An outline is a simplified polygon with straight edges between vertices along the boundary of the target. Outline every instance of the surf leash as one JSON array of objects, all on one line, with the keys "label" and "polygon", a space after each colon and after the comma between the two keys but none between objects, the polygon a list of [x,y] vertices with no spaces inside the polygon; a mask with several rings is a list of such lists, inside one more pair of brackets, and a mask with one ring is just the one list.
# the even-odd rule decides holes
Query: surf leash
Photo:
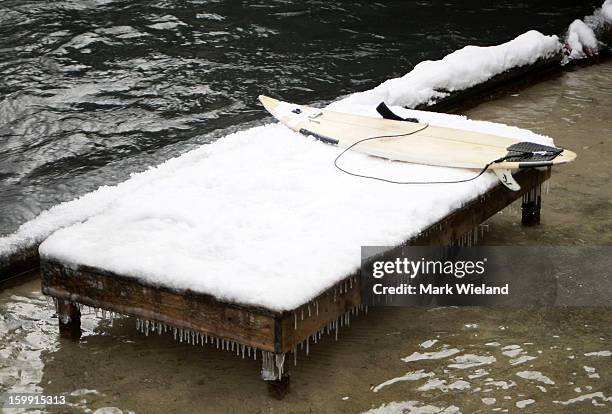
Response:
[{"label": "surf leash", "polygon": [[[338,165],[338,162],[341,157],[350,150],[362,143],[367,141],[385,138],[398,138],[412,135],[422,131],[429,127],[429,124],[425,124],[423,127],[417,130],[402,134],[392,135],[383,135],[370,137],[362,139],[352,144],[343,150],[334,160],[334,166],[339,170],[349,175],[357,177],[375,180],[394,184],[409,185],[447,184],[455,184],[473,181],[481,176],[495,163],[504,161],[509,155],[497,159],[488,163],[474,176],[470,178],[460,180],[448,181],[398,181],[385,178],[350,172],[344,169]],[[513,154],[515,157],[517,154]]]}]

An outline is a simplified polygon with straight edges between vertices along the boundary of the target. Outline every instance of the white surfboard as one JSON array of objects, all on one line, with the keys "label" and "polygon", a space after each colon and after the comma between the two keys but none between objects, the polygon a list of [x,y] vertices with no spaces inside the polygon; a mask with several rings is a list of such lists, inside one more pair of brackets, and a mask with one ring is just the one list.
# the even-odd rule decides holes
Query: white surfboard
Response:
[{"label": "white surfboard", "polygon": [[502,183],[516,192],[521,188],[512,176],[511,170],[522,168],[547,167],[572,161],[576,158],[576,154],[565,149],[537,144],[489,134],[392,119],[377,118],[337,112],[284,102],[263,95],[258,97],[267,110],[278,120],[296,132],[312,136],[324,142],[346,148],[366,138],[385,136],[381,138],[362,142],[351,149],[375,156],[399,161],[438,166],[475,169],[482,170],[488,163],[490,169],[496,173]]}]

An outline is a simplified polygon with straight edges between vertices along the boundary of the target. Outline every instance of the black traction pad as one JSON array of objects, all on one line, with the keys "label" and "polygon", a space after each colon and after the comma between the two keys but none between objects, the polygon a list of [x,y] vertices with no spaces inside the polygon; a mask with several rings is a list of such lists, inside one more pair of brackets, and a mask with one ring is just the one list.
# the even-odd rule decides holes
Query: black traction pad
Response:
[{"label": "black traction pad", "polygon": [[553,147],[531,142],[521,142],[507,147],[508,154],[504,161],[511,162],[540,162],[551,161],[564,151],[562,148]]}]

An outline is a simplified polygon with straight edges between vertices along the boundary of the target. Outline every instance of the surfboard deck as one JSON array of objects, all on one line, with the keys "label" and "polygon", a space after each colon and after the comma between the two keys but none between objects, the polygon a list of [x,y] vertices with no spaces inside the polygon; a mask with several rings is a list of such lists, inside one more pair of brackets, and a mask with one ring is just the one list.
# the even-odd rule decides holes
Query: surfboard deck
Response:
[{"label": "surfboard deck", "polygon": [[312,136],[324,142],[346,148],[363,139],[374,137],[380,138],[357,144],[352,150],[392,160],[438,166],[475,169],[483,169],[487,164],[492,163],[489,168],[495,172],[503,183],[513,190],[520,189],[513,179],[510,170],[522,168],[545,167],[572,162],[577,155],[569,150],[532,143],[495,135],[418,123],[371,117],[338,112],[285,102],[261,95],[259,99],[263,105],[276,119],[296,132]]}]

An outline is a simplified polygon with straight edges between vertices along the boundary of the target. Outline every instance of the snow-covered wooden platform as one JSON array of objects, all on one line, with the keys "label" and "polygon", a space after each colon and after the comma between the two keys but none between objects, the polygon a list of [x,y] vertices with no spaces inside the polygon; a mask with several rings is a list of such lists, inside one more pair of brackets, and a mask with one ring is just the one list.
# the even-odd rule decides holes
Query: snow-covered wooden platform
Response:
[{"label": "snow-covered wooden platform", "polygon": [[[170,330],[179,340],[218,347],[263,361],[262,374],[278,396],[287,391],[288,381],[285,359],[302,343],[306,349],[324,332],[334,332],[362,308],[358,276],[361,246],[397,246],[404,243],[441,245],[467,243],[480,223],[523,196],[524,224],[536,224],[539,219],[539,190],[551,171],[523,170],[515,175],[522,187],[520,192],[508,191],[491,172],[461,184],[402,186],[351,177],[333,168],[338,149],[306,138],[278,124],[268,124],[235,133],[136,175],[115,187],[103,187],[76,200],[56,206],[0,240],[0,280],[4,268],[15,272],[27,269],[40,253],[43,292],[56,299],[62,334],[72,337],[80,336],[80,307],[89,306],[136,317],[143,332]],[[328,109],[378,117],[375,107],[384,100],[396,113],[436,125],[466,129],[548,144],[553,140],[526,130],[452,115],[406,109],[415,107],[434,108],[449,100],[458,102],[540,72],[561,59],[561,44],[556,37],[530,31],[505,44],[484,48],[468,46],[438,61],[420,63],[409,74],[331,103]],[[464,180],[475,176],[473,171],[392,162],[349,152],[342,163],[349,170],[397,180],[434,181]]]},{"label": "snow-covered wooden platform", "polygon": [[[84,305],[138,318],[140,329],[150,332],[171,330],[183,340],[192,343],[221,347],[239,355],[262,359],[262,376],[269,382],[271,393],[281,397],[289,387],[288,371],[285,356],[289,354],[295,355],[298,345],[308,347],[324,333],[335,332],[354,315],[362,311],[358,271],[347,275],[315,297],[296,306],[282,310],[221,300],[212,295],[187,289],[178,289],[149,282],[142,279],[90,266],[61,263],[51,258],[43,258],[41,263],[42,291],[56,300],[60,322],[60,329],[65,337],[80,337],[80,307]],[[404,243],[415,245],[455,245],[468,243],[480,224],[519,198],[523,198],[523,224],[531,225],[539,222],[540,192],[542,183],[550,177],[551,172],[532,169],[518,172],[515,177],[523,189],[515,193],[500,184],[475,197],[461,207],[450,212],[415,236],[408,238]]]}]

